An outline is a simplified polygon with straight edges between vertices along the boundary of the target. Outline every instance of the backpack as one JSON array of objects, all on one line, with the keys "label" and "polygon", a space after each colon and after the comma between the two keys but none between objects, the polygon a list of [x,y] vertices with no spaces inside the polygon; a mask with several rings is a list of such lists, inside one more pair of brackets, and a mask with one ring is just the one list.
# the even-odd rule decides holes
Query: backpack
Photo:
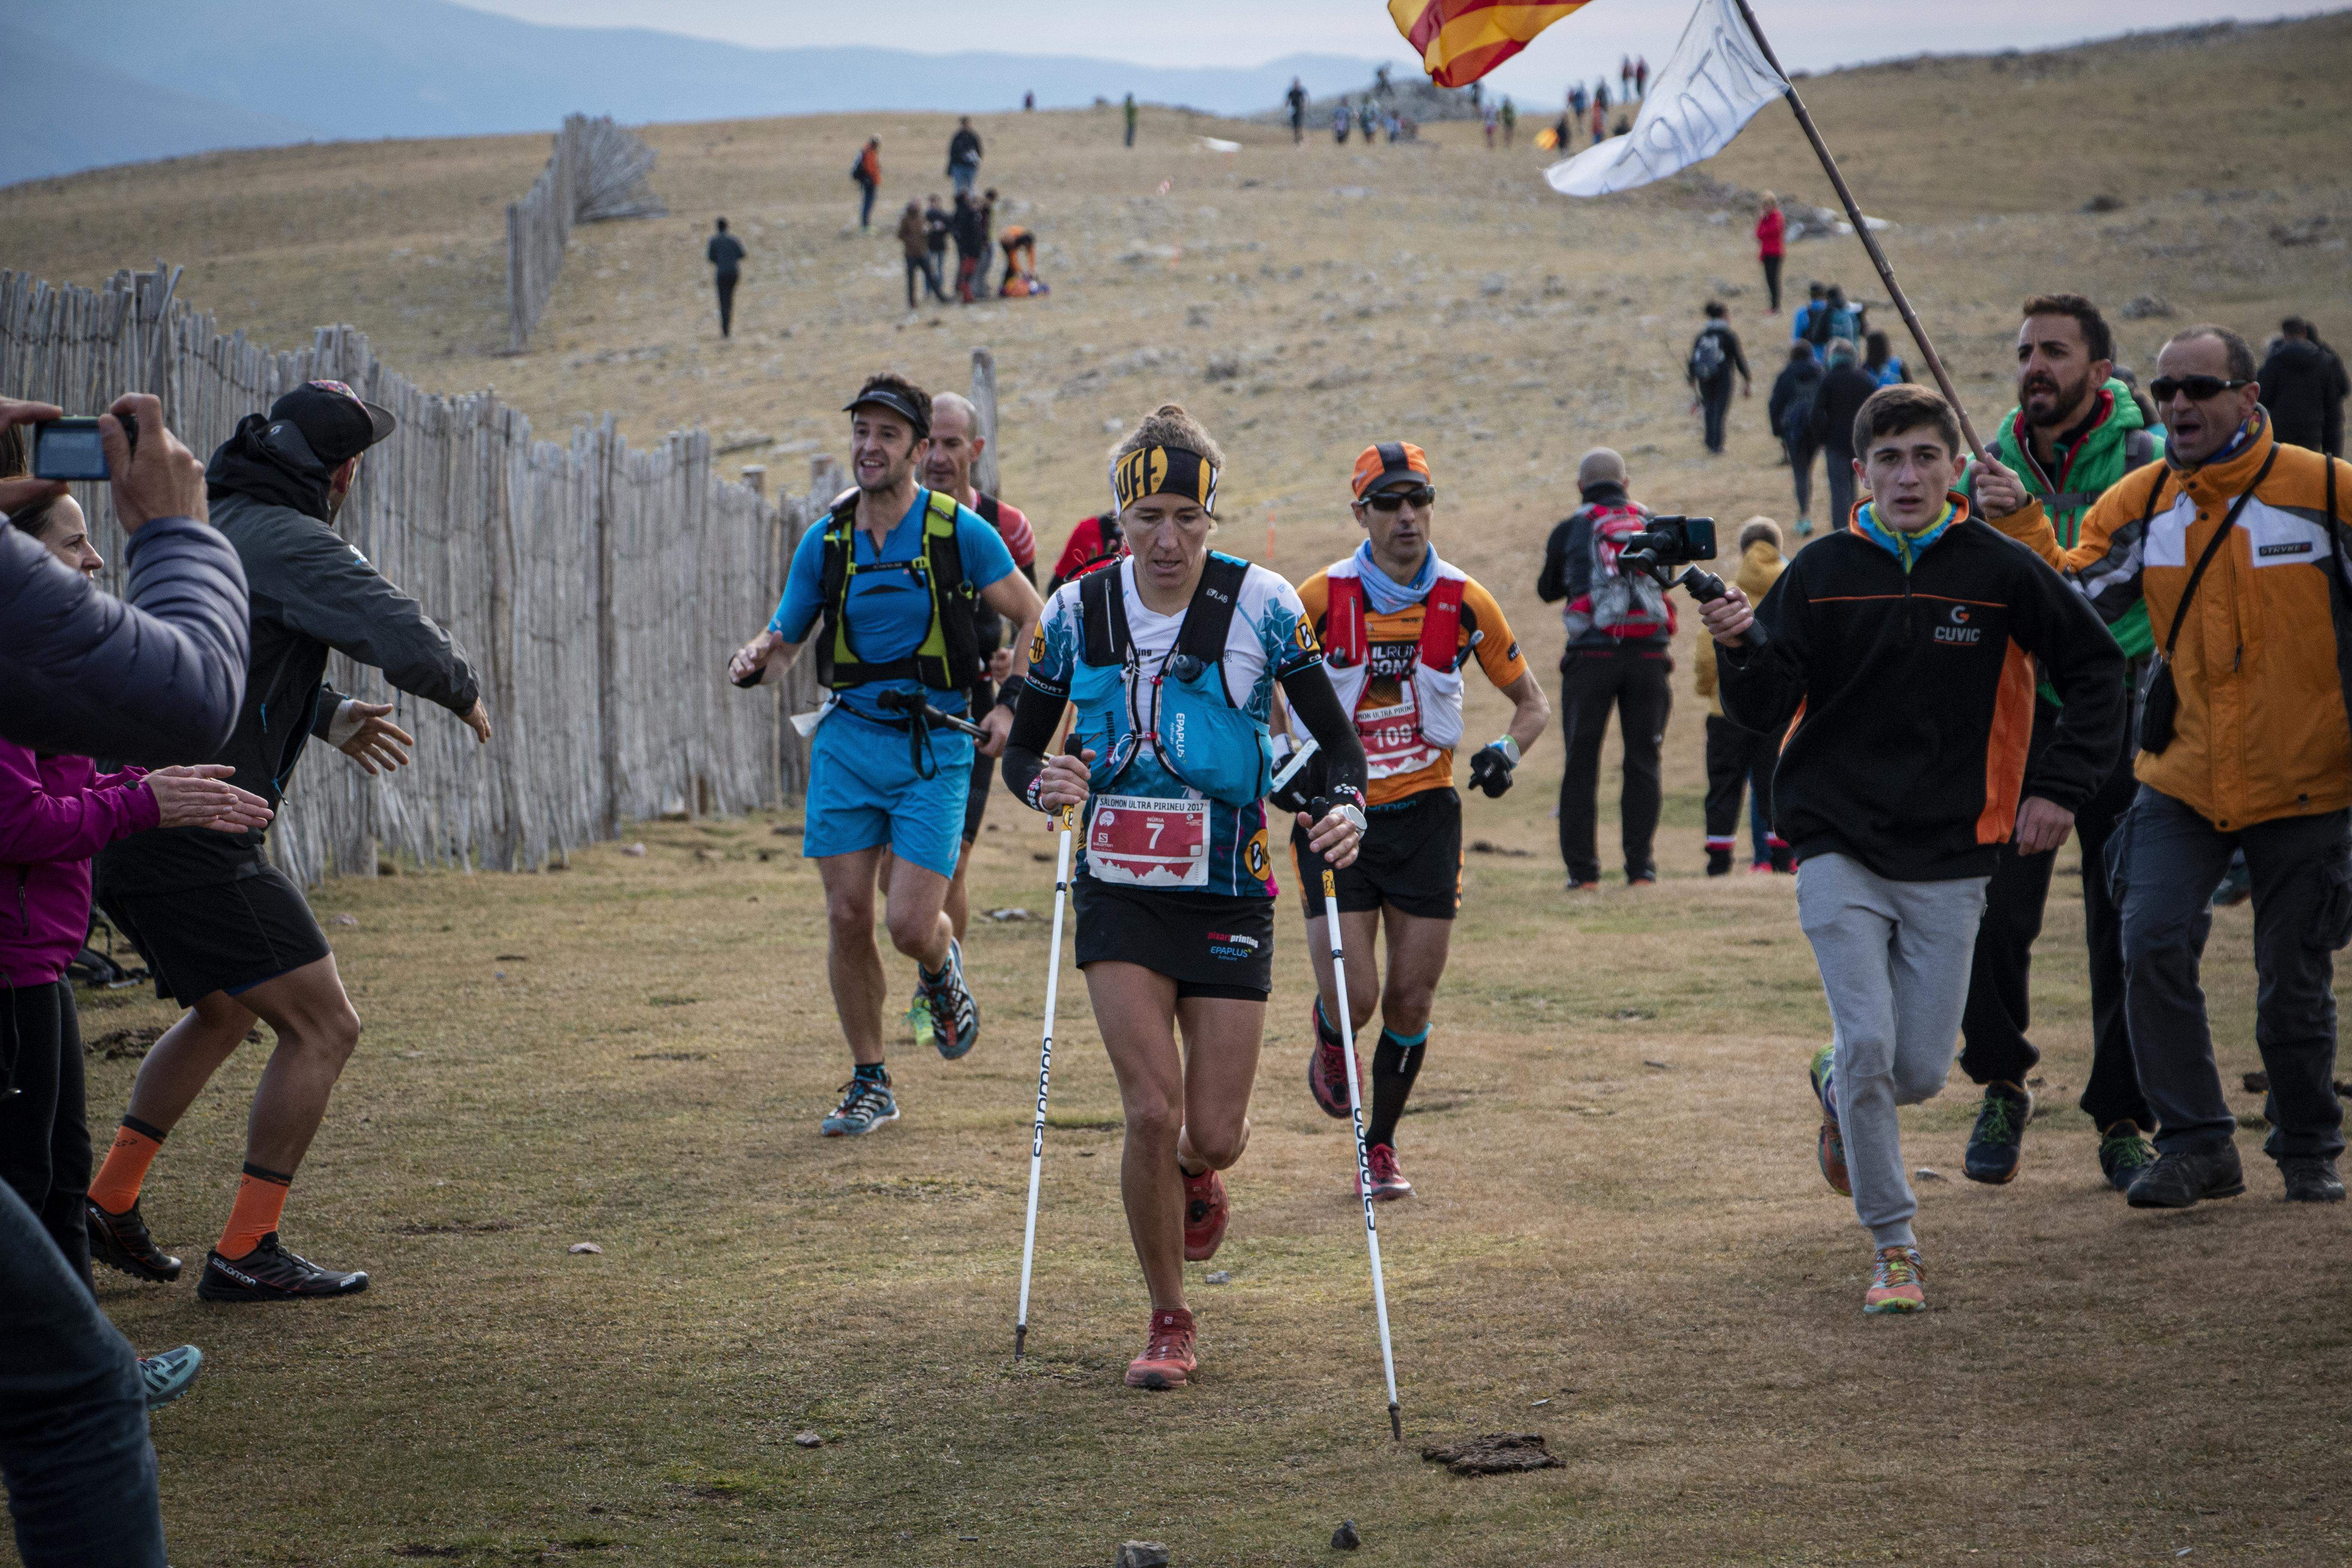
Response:
[{"label": "backpack", "polygon": [[1700,332],[1694,342],[1687,360],[1688,374],[1693,380],[1702,382],[1714,380],[1723,373],[1727,361],[1720,334],[1711,327]]},{"label": "backpack", "polygon": [[1832,309],[1826,300],[1811,303],[1804,332],[1805,340],[1819,348],[1825,348],[1832,342],[1834,335],[1832,331]]}]

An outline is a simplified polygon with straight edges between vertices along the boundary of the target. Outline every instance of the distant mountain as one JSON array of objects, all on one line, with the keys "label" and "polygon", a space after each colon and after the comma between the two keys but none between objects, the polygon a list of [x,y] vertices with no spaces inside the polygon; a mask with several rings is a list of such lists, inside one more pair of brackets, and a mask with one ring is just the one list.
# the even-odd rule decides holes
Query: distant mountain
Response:
[{"label": "distant mountain", "polygon": [[8,62],[5,81],[0,81],[0,184],[94,167],[228,148],[261,146],[322,138],[317,127],[288,118],[226,104],[150,81],[16,26],[0,25],[0,57]]},{"label": "distant mountain", "polygon": [[[548,27],[435,0],[110,0],[105,6],[9,3],[0,8],[0,55],[11,62],[0,111],[19,136],[31,115],[20,95],[37,84],[47,110],[40,135],[0,150],[0,181],[222,146],[320,138],[425,137],[552,130],[569,111],[605,113],[630,123],[867,110],[991,111],[1016,109],[1030,90],[1044,107],[1076,106],[1133,91],[1142,100],[1241,115],[1276,102],[1296,75],[1318,96],[1361,85],[1377,61],[1303,54],[1249,68],[1164,68],[1078,57],[976,53],[939,56],[871,47],[756,49],[642,29]],[[19,70],[28,47],[46,49],[49,70]]]}]

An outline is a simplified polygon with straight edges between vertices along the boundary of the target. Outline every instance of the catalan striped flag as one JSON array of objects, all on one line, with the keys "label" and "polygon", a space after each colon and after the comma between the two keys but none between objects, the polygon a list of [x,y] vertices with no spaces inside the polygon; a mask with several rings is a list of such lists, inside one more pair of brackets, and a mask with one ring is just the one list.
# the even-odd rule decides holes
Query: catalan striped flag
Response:
[{"label": "catalan striped flag", "polygon": [[1521,0],[1389,0],[1389,11],[1401,34],[1420,52],[1427,75],[1441,87],[1462,87],[1480,79],[1521,49],[1545,28],[1580,8],[1587,0],[1559,0],[1546,5]]}]

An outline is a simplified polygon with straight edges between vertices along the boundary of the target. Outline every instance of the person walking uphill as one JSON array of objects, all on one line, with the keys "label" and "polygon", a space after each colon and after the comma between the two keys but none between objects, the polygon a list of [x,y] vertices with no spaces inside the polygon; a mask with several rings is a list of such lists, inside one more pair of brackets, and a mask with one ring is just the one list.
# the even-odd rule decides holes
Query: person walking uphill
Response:
[{"label": "person walking uphill", "polygon": [[1874,377],[1859,366],[1856,345],[1849,340],[1834,340],[1828,347],[1828,367],[1812,398],[1809,433],[1824,456],[1830,493],[1829,521],[1832,532],[1849,524],[1855,499],[1855,473],[1859,454],[1849,447],[1860,408],[1879,388]]},{"label": "person walking uphill", "polygon": [[1621,837],[1627,882],[1637,887],[1656,881],[1653,843],[1661,801],[1660,752],[1671,705],[1669,642],[1675,626],[1674,607],[1654,582],[1639,573],[1620,573],[1616,561],[1625,538],[1646,528],[1651,512],[1628,497],[1629,474],[1622,456],[1608,448],[1595,448],[1580,460],[1580,508],[1553,529],[1536,590],[1544,603],[1562,603],[1567,645],[1562,657],[1562,742],[1567,752],[1559,805],[1559,841],[1571,891],[1597,887],[1601,870],[1596,844],[1599,759],[1611,710],[1618,713],[1624,754]]},{"label": "person walking uphill", "polygon": [[2343,406],[2352,384],[2336,351],[2320,342],[2310,322],[2299,317],[2289,317],[2281,322],[2281,336],[2263,361],[2258,375],[2262,404],[2273,419],[2277,439],[2334,457],[2343,456]]},{"label": "person walking uphill", "polygon": [[[979,1020],[944,904],[957,864],[975,745],[968,735],[930,726],[929,711],[963,712],[982,668],[973,620],[978,602],[1015,623],[1024,644],[1041,606],[995,529],[949,497],[917,484],[931,436],[931,398],[906,378],[886,372],[868,378],[848,404],[854,489],[795,547],[781,602],[767,628],[732,657],[730,677],[740,686],[776,681],[812,640],[824,700],[814,718],[795,720],[811,737],[803,856],[816,860],[827,900],[829,983],[854,1071],[820,1130],[824,1136],[860,1136],[900,1115],[882,1047],[882,1011],[889,987],[873,934],[877,870],[886,847],[893,856],[884,917],[895,948],[913,960],[941,1057],[959,1059],[976,1044]],[[1000,752],[1010,715],[999,709],[981,721],[989,752]]]},{"label": "person walking uphill", "polygon": [[[1232,1214],[1222,1174],[1242,1157],[1272,974],[1275,883],[1265,798],[1272,782],[1267,727],[1276,686],[1328,757],[1330,784],[1321,815],[1297,814],[1315,852],[1337,870],[1350,865],[1364,830],[1364,755],[1328,678],[1298,596],[1278,574],[1208,548],[1223,454],[1197,420],[1171,403],[1146,416],[1110,453],[1110,486],[1132,556],[1059,589],[1038,628],[1005,756],[1007,785],[1039,812],[1082,807],[1082,852],[1075,871],[1076,953],[1122,1098],[1126,1126],[1119,1182],[1131,1238],[1150,1296],[1151,1314],[1143,1351],[1127,1368],[1126,1384],[1152,1390],[1184,1386],[1197,1369],[1195,1321],[1186,1303],[1182,1264],[1215,1255]],[[1044,754],[1069,707],[1079,753]]]},{"label": "person walking uphill", "polygon": [[968,195],[973,187],[982,157],[982,140],[973,129],[969,116],[960,118],[958,130],[951,136],[948,151],[946,171],[956,193]]},{"label": "person walking uphill", "polygon": [[729,232],[728,220],[722,216],[716,220],[715,230],[706,247],[706,258],[713,267],[722,338],[730,336],[733,298],[740,276],[740,265],[747,252],[740,240]]},{"label": "person walking uphill", "polygon": [[860,229],[869,229],[871,214],[881,181],[880,143],[878,137],[870,137],[853,164],[851,178],[861,187]]},{"label": "person walking uphill", "polygon": [[[2148,430],[2125,384],[2113,378],[2113,332],[2096,308],[2084,297],[2062,294],[2028,299],[2017,341],[2018,407],[2000,424],[1989,450],[2045,510],[2063,549],[2079,542],[2082,520],[2103,493],[2163,453],[2161,436]],[[1963,1020],[1960,1068],[1985,1093],[1963,1165],[1969,1179],[2000,1184],[2015,1176],[2034,1101],[2027,1085],[2041,1055],[2028,1038],[2031,952],[2040,933],[2056,857],[2053,853],[2000,855],[1988,889]],[[2130,736],[2122,736],[2099,789],[2076,810],[2094,1052],[2080,1105],[2100,1133],[2098,1162],[2109,1184],[2123,1192],[2153,1158],[2145,1139],[2156,1120],[2138,1086],[2124,1011],[2124,958],[2118,913],[2105,870],[2106,848],[2137,795]],[[2127,660],[2126,689],[2133,689],[2153,647],[2145,604],[2135,603],[2109,628]],[[2043,689],[2035,701],[2028,765],[2052,742],[2060,715],[2053,690]],[[1976,501],[1978,476],[1967,487]]]},{"label": "person walking uphill", "polygon": [[[2106,772],[2124,721],[2123,657],[2079,594],[1973,516],[1952,487],[1960,465],[1958,422],[1940,395],[1905,385],[1880,391],[1863,406],[1850,440],[1864,455],[1870,499],[1845,527],[1801,551],[1757,608],[1736,585],[1700,612],[1715,641],[1726,715],[1762,735],[1790,730],[1774,777],[1775,822],[1798,858],[1798,917],[1818,959],[1834,1037],[1814,1056],[1811,1075],[1823,1114],[1818,1158],[1832,1187],[1850,1194],[1875,1252],[1865,1312],[1916,1312],[1926,1304],[1895,1108],[1934,1097],[1949,1073],[1986,882],[2009,839],[2035,853],[2056,847]],[[2036,658],[2063,702],[2056,735],[2030,763],[2025,748]]]},{"label": "person walking uphill", "polygon": [[[2136,800],[2107,855],[2120,904],[2126,1021],[2140,1088],[2155,1115],[2157,1158],[2128,1188],[2132,1206],[2180,1208],[2245,1188],[2198,978],[2213,891],[2236,848],[2243,851],[2252,880],[2258,991],[2256,1039],[2269,1079],[2266,1146],[2290,1201],[2340,1202],[2341,1107],[2332,1083],[2336,1045],[2332,954],[2352,938],[2352,613],[2346,609],[2352,535],[2345,522],[2352,467],[2278,439],[2260,402],[2252,350],[2227,328],[2200,324],[2176,334],[2160,352],[2150,388],[2168,434],[2164,461],[2132,471],[2089,507],[2074,548],[2063,548],[2043,504],[1990,473],[1978,488],[1994,524],[2059,567],[2112,625],[2143,602],[2163,670],[2144,688]],[[2068,721],[2077,695],[2061,688]]]},{"label": "person walking uphill", "polygon": [[1794,532],[1801,538],[1811,535],[1813,526],[1811,515],[1813,463],[1820,450],[1811,420],[1814,400],[1825,373],[1811,343],[1801,339],[1790,343],[1788,362],[1776,377],[1768,403],[1768,418],[1781,442],[1790,471],[1793,496],[1798,513]]},{"label": "person walking uphill", "polygon": [[1786,217],[1774,194],[1767,191],[1760,197],[1762,208],[1755,230],[1759,259],[1769,295],[1768,315],[1777,315],[1780,310],[1782,272],[1786,252]]},{"label": "person walking uphill", "polygon": [[[1751,873],[1787,873],[1795,870],[1789,846],[1772,829],[1772,771],[1778,760],[1780,735],[1758,733],[1737,725],[1726,716],[1720,694],[1714,639],[1698,637],[1694,660],[1694,689],[1710,704],[1706,724],[1705,845],[1707,877],[1727,876],[1732,868],[1743,786],[1750,794]],[[1739,563],[1735,582],[1751,602],[1759,603],[1786,567],[1779,528],[1771,520],[1758,516],[1742,524],[1738,538]]]},{"label": "person walking uphill", "polygon": [[1132,91],[1126,93],[1123,104],[1123,113],[1125,136],[1124,144],[1130,149],[1134,144],[1138,118],[1138,105]]},{"label": "person walking uphill", "polygon": [[[1514,705],[1507,731],[1474,752],[1469,786],[1498,799],[1549,721],[1549,706],[1496,601],[1482,585],[1438,556],[1432,540],[1436,489],[1422,447],[1391,441],[1364,450],[1351,479],[1353,517],[1368,536],[1355,552],[1307,580],[1298,592],[1307,619],[1323,645],[1339,704],[1350,715],[1367,761],[1369,836],[1355,863],[1336,874],[1336,890],[1349,981],[1345,1036],[1330,963],[1331,938],[1308,832],[1294,826],[1291,839],[1318,984],[1307,1078],[1316,1103],[1334,1119],[1350,1116],[1347,1054],[1377,1009],[1382,1021],[1370,1079],[1365,1139],[1372,1197],[1387,1201],[1412,1193],[1397,1157],[1396,1129],[1421,1067],[1461,895],[1462,802],[1454,786],[1454,754],[1464,740],[1464,668],[1472,662]],[[1387,981],[1383,987],[1376,939],[1386,928]]]},{"label": "person walking uphill", "polygon": [[1738,375],[1743,395],[1752,395],[1752,380],[1740,342],[1728,324],[1727,306],[1711,300],[1705,308],[1706,323],[1696,338],[1686,358],[1686,375],[1703,407],[1706,447],[1710,454],[1720,455],[1724,448],[1726,418],[1731,396],[1734,372]]},{"label": "person walking uphill", "polygon": [[[266,1301],[357,1293],[369,1276],[319,1268],[279,1246],[279,1215],[361,1028],[329,946],[300,889],[268,858],[262,829],[234,837],[189,826],[142,834],[110,846],[98,857],[99,902],[145,957],[159,992],[188,1008],[145,1056],[114,1142],[89,1194],[89,1237],[100,1258],[139,1279],[172,1279],[180,1264],[155,1247],[137,1206],[144,1178],[164,1139],[260,1019],[278,1036],[254,1099],[242,1177],[228,1220],[206,1260],[197,1294],[210,1300]],[[447,634],[334,531],[366,450],[394,433],[394,417],[336,381],[310,381],[242,422],[213,457],[207,472],[213,522],[237,550],[252,594],[251,673],[236,731],[215,760],[235,767],[234,782],[275,811],[309,741],[315,736],[345,752],[368,772],[405,763],[410,737],[389,721],[390,706],[345,698],[322,680],[331,650],[379,668],[393,686],[448,710],[487,744],[492,733],[476,671]]]}]

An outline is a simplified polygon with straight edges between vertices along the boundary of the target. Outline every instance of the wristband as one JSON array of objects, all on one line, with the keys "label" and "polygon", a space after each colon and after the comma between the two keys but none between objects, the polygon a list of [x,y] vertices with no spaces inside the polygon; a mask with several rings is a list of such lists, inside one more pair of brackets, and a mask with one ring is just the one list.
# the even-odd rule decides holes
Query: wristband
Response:
[{"label": "wristband", "polygon": [[1028,688],[1025,675],[1013,675],[1001,684],[994,707],[1010,709],[1015,707],[1021,695]]},{"label": "wristband", "polygon": [[1522,761],[1522,752],[1515,739],[1507,733],[1490,744],[1500,751],[1512,767],[1516,768]]}]

